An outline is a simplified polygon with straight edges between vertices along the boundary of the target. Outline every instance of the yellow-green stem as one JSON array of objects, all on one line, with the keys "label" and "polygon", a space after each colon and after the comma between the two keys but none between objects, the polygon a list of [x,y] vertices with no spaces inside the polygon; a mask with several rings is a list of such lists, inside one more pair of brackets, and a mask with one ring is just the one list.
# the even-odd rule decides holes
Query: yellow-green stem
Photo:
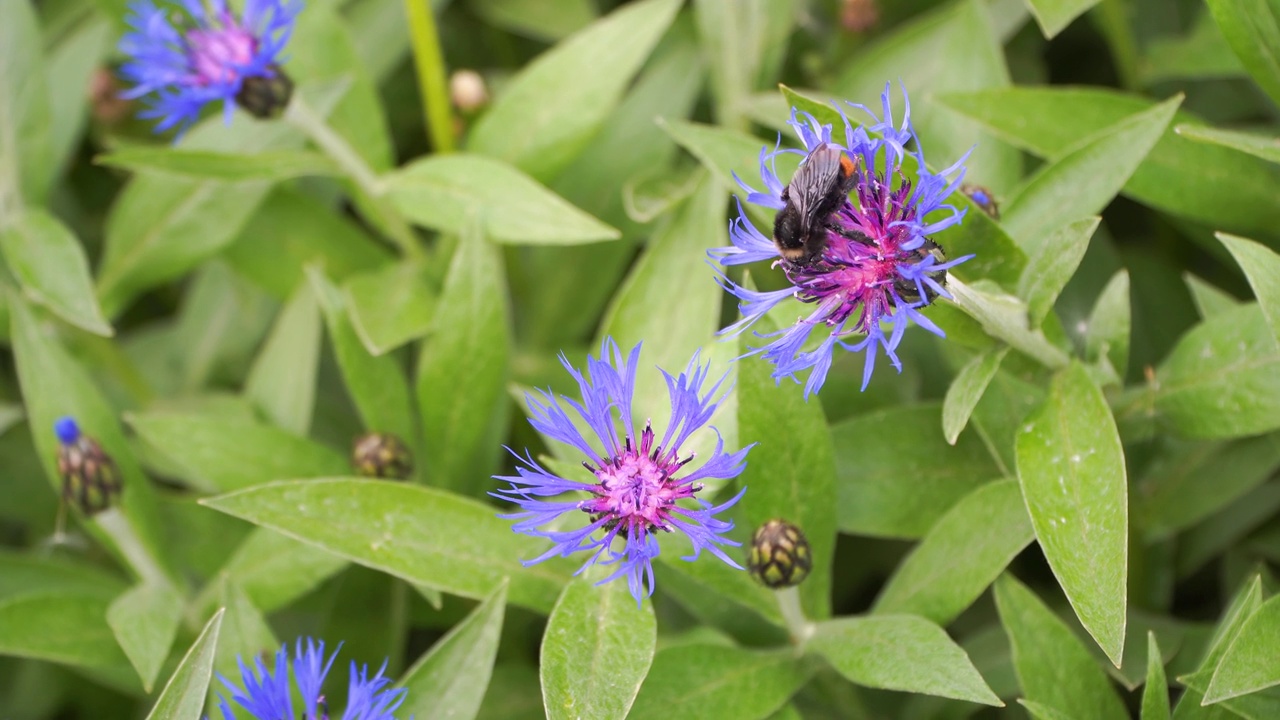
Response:
[{"label": "yellow-green stem", "polygon": [[425,123],[429,140],[437,153],[448,153],[454,150],[453,128],[447,84],[447,78],[436,25],[429,0],[405,0],[405,5],[419,86],[423,104]]}]

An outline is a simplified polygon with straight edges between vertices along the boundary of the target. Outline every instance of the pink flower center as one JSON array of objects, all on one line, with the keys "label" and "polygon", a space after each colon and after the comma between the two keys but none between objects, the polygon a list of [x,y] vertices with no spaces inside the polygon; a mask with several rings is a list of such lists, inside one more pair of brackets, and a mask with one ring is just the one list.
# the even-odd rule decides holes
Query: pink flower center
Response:
[{"label": "pink flower center", "polygon": [[620,534],[627,535],[657,528],[667,529],[667,522],[672,508],[678,499],[692,497],[701,487],[696,485],[678,482],[673,476],[687,461],[678,461],[672,456],[664,455],[661,448],[653,448],[654,434],[647,426],[641,436],[640,447],[635,447],[628,437],[625,450],[600,468],[591,468],[599,480],[599,484],[591,490],[596,497],[580,504],[581,509],[595,516],[610,517],[609,526],[621,524]]},{"label": "pink flower center", "polygon": [[201,85],[232,83],[239,77],[240,73],[252,60],[257,50],[258,42],[252,33],[240,26],[229,13],[221,18],[222,27],[216,28],[191,30],[186,34],[190,62],[194,72],[194,81]]}]

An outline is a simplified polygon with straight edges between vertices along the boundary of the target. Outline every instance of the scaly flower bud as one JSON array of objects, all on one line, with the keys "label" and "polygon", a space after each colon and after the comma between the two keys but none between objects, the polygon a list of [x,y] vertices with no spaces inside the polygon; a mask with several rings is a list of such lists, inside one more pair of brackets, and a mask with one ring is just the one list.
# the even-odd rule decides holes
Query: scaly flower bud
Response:
[{"label": "scaly flower bud", "polygon": [[748,568],[753,577],[769,588],[780,589],[798,585],[806,579],[812,567],[811,548],[802,531],[796,526],[782,519],[771,519],[759,527],[752,536]]}]

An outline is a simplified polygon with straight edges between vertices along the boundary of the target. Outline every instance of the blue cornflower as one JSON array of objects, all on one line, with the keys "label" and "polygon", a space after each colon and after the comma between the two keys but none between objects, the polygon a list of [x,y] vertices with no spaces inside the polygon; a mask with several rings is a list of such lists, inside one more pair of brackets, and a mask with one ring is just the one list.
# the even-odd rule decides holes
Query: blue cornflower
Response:
[{"label": "blue cornflower", "polygon": [[[845,104],[870,115],[874,122],[866,127],[852,125],[839,105],[835,105],[844,121],[844,140],[833,139],[833,126],[821,124],[810,114],[793,109],[789,123],[797,132],[805,151],[764,147],[760,155],[760,174],[766,190],[760,192],[738,179],[751,203],[780,211],[785,205],[784,189],[773,165],[778,154],[791,153],[809,156],[816,150],[829,147],[841,150],[853,164],[853,192],[828,216],[820,219],[825,242],[819,255],[791,261],[747,219],[741,204],[729,227],[732,245],[708,251],[723,267],[768,260],[781,268],[792,286],[777,291],[758,292],[739,286],[720,273],[717,282],[738,298],[742,319],[721,332],[736,336],[789,297],[816,307],[790,327],[765,336],[772,340],[746,354],[760,354],[775,366],[772,375],[778,382],[808,368],[805,397],[820,390],[831,365],[835,344],[866,355],[862,388],[867,388],[880,349],[900,372],[902,366],[895,352],[910,321],[942,337],[945,333],[918,311],[938,296],[951,298],[943,286],[947,270],[973,257],[969,255],[949,261],[929,236],[961,222],[965,211],[944,202],[963,178],[966,156],[936,175],[928,170],[910,119],[910,106],[904,89],[905,112],[901,124],[895,127],[886,84],[882,117],[860,104]],[[821,326],[828,334],[814,350],[802,351],[812,332]],[[904,175],[904,162],[913,159],[917,178],[914,184]],[[913,138],[917,144],[914,153],[906,148]]]},{"label": "blue cornflower", "polygon": [[[304,649],[302,638],[297,641],[292,663],[285,644],[277,651],[273,670],[269,672],[261,658],[255,658],[253,669],[238,658],[242,687],[238,687],[224,677],[219,677],[230,693],[232,700],[258,720],[329,720],[329,710],[322,691],[322,684],[337,655],[336,651],[325,659],[324,644],[308,638]],[[393,714],[404,701],[407,690],[387,688],[392,681],[384,676],[386,662],[371,679],[366,665],[357,666],[353,660],[350,667],[347,707],[340,720],[397,720]],[[231,705],[225,697],[219,696],[219,708],[225,720],[235,720]],[[302,702],[300,714],[294,712],[290,673]]]},{"label": "blue cornflower", "polygon": [[139,116],[158,120],[157,133],[175,126],[185,128],[194,122],[207,104],[222,101],[227,123],[237,102],[259,118],[269,116],[286,105],[292,86],[279,66],[282,50],[287,43],[302,3],[298,0],[245,0],[243,13],[238,17],[227,8],[226,0],[160,0],[160,6],[151,0],[132,0],[126,20],[130,28],[120,41],[119,50],[130,58],[121,68],[122,75],[135,86],[122,95],[130,99],[148,96],[148,108]]},{"label": "blue cornflower", "polygon": [[[613,338],[604,340],[599,359],[588,356],[585,377],[561,355],[561,363],[579,384],[581,402],[543,390],[527,396],[533,427],[545,435],[572,446],[589,459],[582,464],[597,478],[593,483],[562,478],[541,467],[526,451],[514,476],[495,476],[511,485],[490,494],[518,505],[522,511],[499,517],[522,520],[513,526],[514,531],[552,539],[553,547],[539,557],[524,562],[525,566],[584,550],[592,553],[578,572],[593,564],[619,565],[601,584],[625,575],[637,603],[654,591],[652,560],[660,554],[656,532],[678,530],[690,538],[694,553],[685,560],[695,560],[704,548],[734,568],[742,568],[719,548],[741,544],[724,537],[734,523],[714,517],[740,500],[745,489],[718,506],[696,497],[706,479],[730,480],[742,473],[750,446],[735,453],[726,453],[718,432],[715,451],[695,470],[685,468],[695,456],[680,457],[680,449],[693,433],[707,424],[727,393],[716,396],[724,382],[723,376],[704,392],[710,365],[699,365],[697,353],[683,373],[675,377],[661,370],[666,381],[672,409],[670,422],[660,441],[649,422],[637,435],[631,412],[640,344],[625,358]],[[561,517],[573,511],[585,512],[591,520],[581,528],[560,531]],[[586,438],[566,409],[567,405],[591,431],[599,445]],[[567,493],[580,496],[566,499],[544,500]],[[692,506],[678,505],[680,500],[693,500]]]}]

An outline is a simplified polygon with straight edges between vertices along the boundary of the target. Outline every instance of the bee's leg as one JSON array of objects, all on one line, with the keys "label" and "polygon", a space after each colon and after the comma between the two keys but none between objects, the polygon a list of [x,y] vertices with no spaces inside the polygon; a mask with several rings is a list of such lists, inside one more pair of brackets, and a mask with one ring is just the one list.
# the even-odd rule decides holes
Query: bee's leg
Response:
[{"label": "bee's leg", "polygon": [[866,245],[871,245],[872,241],[866,234],[854,229],[844,227],[836,223],[828,222],[825,226],[827,230],[851,241]]}]

